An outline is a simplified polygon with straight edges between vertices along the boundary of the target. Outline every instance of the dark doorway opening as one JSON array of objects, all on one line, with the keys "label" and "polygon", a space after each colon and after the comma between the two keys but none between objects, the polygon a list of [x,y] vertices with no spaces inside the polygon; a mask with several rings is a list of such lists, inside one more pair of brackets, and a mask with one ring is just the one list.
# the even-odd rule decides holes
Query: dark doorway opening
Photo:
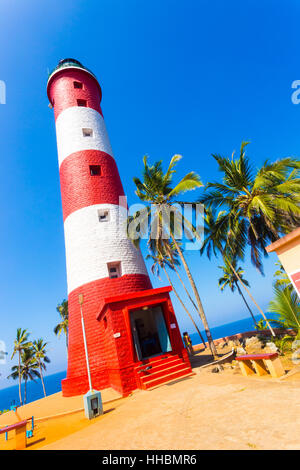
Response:
[{"label": "dark doorway opening", "polygon": [[138,359],[142,360],[168,352],[172,350],[170,340],[163,313],[162,306],[160,305],[153,307],[144,307],[143,309],[135,310],[130,313],[131,326],[134,344]]}]

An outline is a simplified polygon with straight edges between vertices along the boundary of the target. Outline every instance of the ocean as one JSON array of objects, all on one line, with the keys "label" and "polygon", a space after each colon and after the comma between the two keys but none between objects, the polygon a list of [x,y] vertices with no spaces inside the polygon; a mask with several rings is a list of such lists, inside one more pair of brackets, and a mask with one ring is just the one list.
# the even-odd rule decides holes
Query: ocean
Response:
[{"label": "ocean", "polygon": [[[214,339],[217,339],[222,337],[244,332],[254,330],[253,319],[250,317],[238,321],[211,328],[211,332]],[[8,409],[13,404],[19,405],[19,392],[18,385],[13,385],[13,386],[0,390],[0,410]],[[61,380],[66,377],[66,370],[58,373],[50,375],[44,377],[45,386],[47,395],[48,395],[61,391]],[[32,381],[27,383],[27,403],[37,400],[43,397],[42,385],[40,381],[34,382]],[[197,332],[190,335],[193,344],[199,344],[201,341]],[[22,397],[24,393],[24,384],[22,384]],[[202,330],[203,336],[205,338],[205,334]],[[260,320],[260,317],[256,318]]]},{"label": "ocean", "polygon": [[[0,410],[9,409],[11,405],[19,405],[19,385],[13,385],[13,386],[0,390]],[[66,377],[66,371],[61,372],[46,376],[44,378],[45,387],[47,396],[60,391],[61,389],[61,380]],[[27,383],[27,403],[43,398],[43,391],[41,381],[37,380],[36,382],[31,381]],[[21,386],[22,391],[22,395],[24,398],[24,382]]]},{"label": "ocean", "polygon": [[[255,329],[252,317],[251,317],[229,323],[219,326],[210,328],[213,339],[216,339],[236,334],[255,330]],[[194,345],[202,343],[198,333],[194,333],[189,335]],[[202,335],[206,341],[206,336],[204,331],[200,330]],[[263,317],[259,316],[255,316],[257,321]]]}]

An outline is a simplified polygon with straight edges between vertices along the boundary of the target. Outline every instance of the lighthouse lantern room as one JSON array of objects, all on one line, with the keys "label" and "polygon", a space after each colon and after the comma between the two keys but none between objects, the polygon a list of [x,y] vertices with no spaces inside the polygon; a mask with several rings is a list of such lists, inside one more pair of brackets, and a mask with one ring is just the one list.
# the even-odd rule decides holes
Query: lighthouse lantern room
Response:
[{"label": "lighthouse lantern room", "polygon": [[192,373],[187,353],[183,345],[177,322],[169,295],[170,287],[153,289],[140,251],[125,237],[121,221],[125,219],[127,212],[124,206],[124,192],[108,136],[100,104],[102,94],[100,86],[94,74],[75,59],[63,59],[48,77],[47,91],[50,105],[54,110],[56,130],[65,240],[69,314],[68,359],[67,377],[62,382],[63,396],[71,396],[86,393],[89,388],[79,301],[79,294],[84,296],[83,312],[90,369],[93,387],[100,390],[110,386],[125,396],[138,387],[147,389]]}]

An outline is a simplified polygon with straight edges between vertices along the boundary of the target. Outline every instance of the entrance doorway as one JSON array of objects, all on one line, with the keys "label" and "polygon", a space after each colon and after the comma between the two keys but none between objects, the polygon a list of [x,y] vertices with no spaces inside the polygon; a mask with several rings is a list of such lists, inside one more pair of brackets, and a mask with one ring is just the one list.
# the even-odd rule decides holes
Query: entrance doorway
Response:
[{"label": "entrance doorway", "polygon": [[137,310],[130,312],[131,328],[135,347],[138,359],[143,360],[158,355],[163,354],[172,350],[170,341],[164,317],[162,308],[159,304],[158,306]]}]

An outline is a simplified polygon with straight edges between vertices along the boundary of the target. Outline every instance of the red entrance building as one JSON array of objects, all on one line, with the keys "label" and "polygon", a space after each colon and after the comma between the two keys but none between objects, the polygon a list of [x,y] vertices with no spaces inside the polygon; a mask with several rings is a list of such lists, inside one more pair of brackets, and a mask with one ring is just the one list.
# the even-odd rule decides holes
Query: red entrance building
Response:
[{"label": "red entrance building", "polygon": [[101,88],[94,74],[74,59],[63,59],[49,76],[47,90],[50,106],[54,108],[64,224],[69,306],[69,333],[67,378],[62,381],[63,396],[70,396],[84,393],[89,389],[80,316],[79,293],[84,295],[83,310],[93,388],[100,390],[107,387],[112,387],[124,395],[137,388],[150,388],[159,384],[191,373],[190,363],[184,346],[169,296],[170,287],[153,289],[140,251],[135,248],[130,240],[125,237],[122,221],[126,221],[127,213],[123,202],[124,192],[107,133],[100,104],[101,100]]}]

